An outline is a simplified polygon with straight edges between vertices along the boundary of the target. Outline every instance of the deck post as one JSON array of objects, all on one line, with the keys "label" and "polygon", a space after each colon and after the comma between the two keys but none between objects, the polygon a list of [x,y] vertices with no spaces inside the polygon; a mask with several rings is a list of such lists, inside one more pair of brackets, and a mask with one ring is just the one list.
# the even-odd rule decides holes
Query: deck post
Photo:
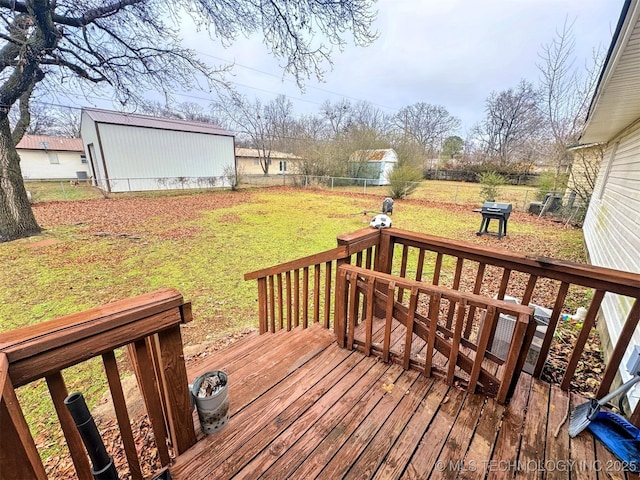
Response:
[{"label": "deck post", "polygon": [[4,353],[0,353],[0,422],[3,431],[0,437],[0,464],[3,470],[10,471],[15,478],[31,478],[39,480],[46,480],[47,476],[28,426],[18,402],[12,382],[8,374],[8,359]]},{"label": "deck post", "polygon": [[391,235],[385,231],[382,231],[380,240],[374,265],[374,270],[383,273],[391,273],[392,268],[394,243],[392,240]]},{"label": "deck post", "polygon": [[[337,268],[336,275],[335,300],[334,304],[335,308],[334,321],[334,331],[338,344],[341,348],[345,348],[346,328],[346,311],[347,305],[346,298],[348,293],[346,277],[347,272],[343,269]],[[338,268],[341,263],[345,263],[344,262],[338,262]]]}]

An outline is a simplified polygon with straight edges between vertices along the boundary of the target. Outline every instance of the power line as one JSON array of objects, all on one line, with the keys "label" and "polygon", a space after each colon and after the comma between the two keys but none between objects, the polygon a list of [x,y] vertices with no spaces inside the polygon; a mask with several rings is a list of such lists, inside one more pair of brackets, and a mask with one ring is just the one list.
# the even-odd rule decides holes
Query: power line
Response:
[{"label": "power line", "polygon": [[[234,61],[202,52],[198,50],[193,50],[199,54],[208,57],[246,69],[292,83],[297,84],[294,80],[284,77],[252,67],[238,63]],[[344,98],[357,101],[367,102],[375,106],[389,110],[398,111],[396,107],[391,107],[371,102],[360,98],[354,97],[318,87],[308,85],[304,88],[316,90],[338,96]],[[261,90],[254,87],[243,85],[249,88],[253,88],[257,90]],[[311,103],[317,103],[319,102],[314,102],[308,101]],[[275,92],[267,92],[271,94]],[[305,100],[301,99],[299,100],[303,101]]]}]

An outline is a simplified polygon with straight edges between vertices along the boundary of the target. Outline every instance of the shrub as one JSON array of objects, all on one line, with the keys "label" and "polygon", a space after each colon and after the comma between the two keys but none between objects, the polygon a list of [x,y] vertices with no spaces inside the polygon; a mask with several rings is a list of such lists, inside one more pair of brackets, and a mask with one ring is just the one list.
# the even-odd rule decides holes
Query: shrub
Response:
[{"label": "shrub", "polygon": [[494,171],[480,173],[479,180],[481,186],[480,191],[480,195],[484,202],[494,202],[499,194],[499,186],[504,185],[506,181],[505,177]]},{"label": "shrub", "polygon": [[389,195],[394,199],[405,198],[415,191],[422,179],[422,174],[420,169],[406,165],[394,168],[388,176],[388,178],[390,185]]}]

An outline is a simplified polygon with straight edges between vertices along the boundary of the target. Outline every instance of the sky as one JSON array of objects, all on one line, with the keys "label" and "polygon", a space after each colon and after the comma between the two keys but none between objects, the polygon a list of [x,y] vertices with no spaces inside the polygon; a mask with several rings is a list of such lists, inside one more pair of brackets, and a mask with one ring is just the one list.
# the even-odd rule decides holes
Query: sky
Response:
[{"label": "sky", "polygon": [[[240,39],[227,48],[186,26],[182,32],[186,45],[200,53],[202,60],[215,65],[227,61],[236,62],[230,81],[250,99],[258,98],[266,102],[283,93],[293,102],[295,114],[317,113],[324,100],[338,101],[345,97],[354,102],[364,99],[391,115],[403,107],[419,102],[441,105],[462,121],[461,136],[483,118],[485,100],[491,92],[514,87],[523,78],[536,84],[541,76],[537,67],[542,46],[552,41],[557,30],[561,30],[565,21],[572,22],[576,43],[576,65],[581,66],[589,59],[594,48],[600,47],[606,52],[616,25],[624,0],[379,0],[375,5],[379,15],[374,25],[380,36],[371,46],[363,48],[349,44],[343,52],[335,51],[332,56],[333,66],[326,65],[327,69],[322,82],[314,78],[305,81],[305,93],[301,92],[291,75],[283,76],[283,71],[277,60],[269,54],[258,35]],[[189,101],[208,106],[207,93],[191,92],[186,96],[176,95],[176,101]]]}]

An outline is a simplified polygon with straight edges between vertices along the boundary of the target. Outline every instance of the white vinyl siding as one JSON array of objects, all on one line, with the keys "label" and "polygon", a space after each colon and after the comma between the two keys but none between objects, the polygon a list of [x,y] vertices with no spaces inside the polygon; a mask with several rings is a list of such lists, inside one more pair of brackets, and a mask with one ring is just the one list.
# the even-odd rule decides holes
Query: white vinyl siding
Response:
[{"label": "white vinyl siding", "polygon": [[[640,126],[609,146],[605,153],[599,176],[584,224],[584,235],[591,262],[596,265],[632,272],[640,272],[640,187]],[[608,294],[603,303],[602,310],[613,344],[618,340],[623,323],[631,307],[631,300]],[[635,334],[631,344],[640,344],[640,328]],[[624,369],[620,369],[624,380],[629,378]],[[629,351],[623,360],[623,366],[628,359]]]}]

